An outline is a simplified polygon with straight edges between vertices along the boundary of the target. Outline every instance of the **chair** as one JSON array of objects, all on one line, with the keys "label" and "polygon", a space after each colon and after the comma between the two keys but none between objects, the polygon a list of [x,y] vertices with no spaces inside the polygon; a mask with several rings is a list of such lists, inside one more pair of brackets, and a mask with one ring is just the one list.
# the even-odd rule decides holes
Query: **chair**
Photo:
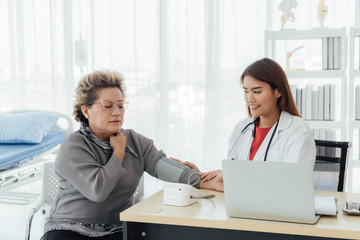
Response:
[{"label": "chair", "polygon": [[316,159],[314,169],[314,186],[315,190],[336,191],[342,192],[344,189],[345,173],[347,161],[347,153],[350,146],[349,142],[332,141],[320,140],[315,140],[316,148]]},{"label": "chair", "polygon": [[53,168],[54,163],[52,162],[46,162],[43,166],[42,190],[42,192],[40,197],[36,202],[34,206],[31,210],[28,218],[28,222],[26,228],[25,236],[25,240],[29,240],[30,238],[30,234],[32,221],[35,214],[36,213],[40,211],[43,216],[46,217],[49,215],[51,206],[52,203],[55,198],[58,188],[59,183],[54,171]]}]

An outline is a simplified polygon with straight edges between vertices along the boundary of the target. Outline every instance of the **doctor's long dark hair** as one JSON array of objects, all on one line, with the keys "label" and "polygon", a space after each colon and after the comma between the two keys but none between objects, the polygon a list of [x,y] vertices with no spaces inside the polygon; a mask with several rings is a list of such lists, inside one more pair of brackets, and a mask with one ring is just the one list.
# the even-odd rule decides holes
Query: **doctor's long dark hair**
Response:
[{"label": "doctor's long dark hair", "polygon": [[[273,60],[268,58],[264,58],[253,63],[246,68],[242,74],[240,80],[242,85],[246,74],[258,80],[269,84],[273,90],[277,89],[281,94],[281,95],[278,99],[277,105],[280,111],[285,111],[291,114],[300,117],[302,116],[299,113],[296,105],[293,98],[285,72],[279,64]],[[252,115],[248,106],[248,113],[250,117]]]}]

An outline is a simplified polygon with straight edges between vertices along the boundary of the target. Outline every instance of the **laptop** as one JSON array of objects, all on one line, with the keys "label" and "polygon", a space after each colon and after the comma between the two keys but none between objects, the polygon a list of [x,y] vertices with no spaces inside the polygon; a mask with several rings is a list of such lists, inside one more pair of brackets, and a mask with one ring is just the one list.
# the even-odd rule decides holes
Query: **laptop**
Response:
[{"label": "laptop", "polygon": [[295,163],[273,162],[255,161],[227,160],[223,160],[222,164],[224,183],[224,191],[226,212],[229,217],[236,217],[256,219],[315,224],[321,215],[315,215],[315,207],[313,177],[313,166],[309,163]]}]

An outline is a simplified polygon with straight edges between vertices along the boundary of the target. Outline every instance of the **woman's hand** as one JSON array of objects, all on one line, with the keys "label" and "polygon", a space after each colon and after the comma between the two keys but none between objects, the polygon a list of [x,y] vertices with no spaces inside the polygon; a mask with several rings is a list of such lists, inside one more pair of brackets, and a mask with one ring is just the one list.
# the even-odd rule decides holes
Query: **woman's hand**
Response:
[{"label": "woman's hand", "polygon": [[113,153],[117,155],[120,159],[121,163],[122,162],[125,156],[126,138],[126,137],[123,133],[119,132],[118,133],[114,133],[114,134],[110,136],[110,141],[109,139],[110,144],[114,151]]},{"label": "woman's hand", "polygon": [[191,168],[195,170],[200,173],[200,170],[199,169],[194,163],[186,161],[185,162],[175,158],[169,158],[175,161]]},{"label": "woman's hand", "polygon": [[218,169],[219,170],[215,170],[207,172],[200,173],[200,175],[203,183],[204,182],[208,181],[216,177],[221,173],[222,173],[222,170]]}]

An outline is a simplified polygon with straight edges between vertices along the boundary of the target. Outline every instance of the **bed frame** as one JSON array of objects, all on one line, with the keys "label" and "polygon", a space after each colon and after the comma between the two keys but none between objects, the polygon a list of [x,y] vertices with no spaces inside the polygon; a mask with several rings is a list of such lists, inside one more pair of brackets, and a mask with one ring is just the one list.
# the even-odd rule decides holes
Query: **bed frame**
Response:
[{"label": "bed frame", "polygon": [[[27,204],[35,200],[40,194],[34,193],[25,192],[17,191],[21,187],[28,184],[41,179],[42,174],[43,170],[43,163],[49,161],[54,161],[61,144],[57,144],[56,146],[49,149],[41,154],[34,157],[30,160],[28,160],[25,164],[18,167],[2,171],[0,171],[0,203],[23,204]],[[60,132],[64,133],[65,137],[74,131],[72,119],[68,115],[61,113],[49,111],[39,110],[16,110],[14,111],[7,111],[7,113],[18,113],[33,112],[48,113],[53,114],[58,116],[59,118],[54,126],[50,131]]]}]

